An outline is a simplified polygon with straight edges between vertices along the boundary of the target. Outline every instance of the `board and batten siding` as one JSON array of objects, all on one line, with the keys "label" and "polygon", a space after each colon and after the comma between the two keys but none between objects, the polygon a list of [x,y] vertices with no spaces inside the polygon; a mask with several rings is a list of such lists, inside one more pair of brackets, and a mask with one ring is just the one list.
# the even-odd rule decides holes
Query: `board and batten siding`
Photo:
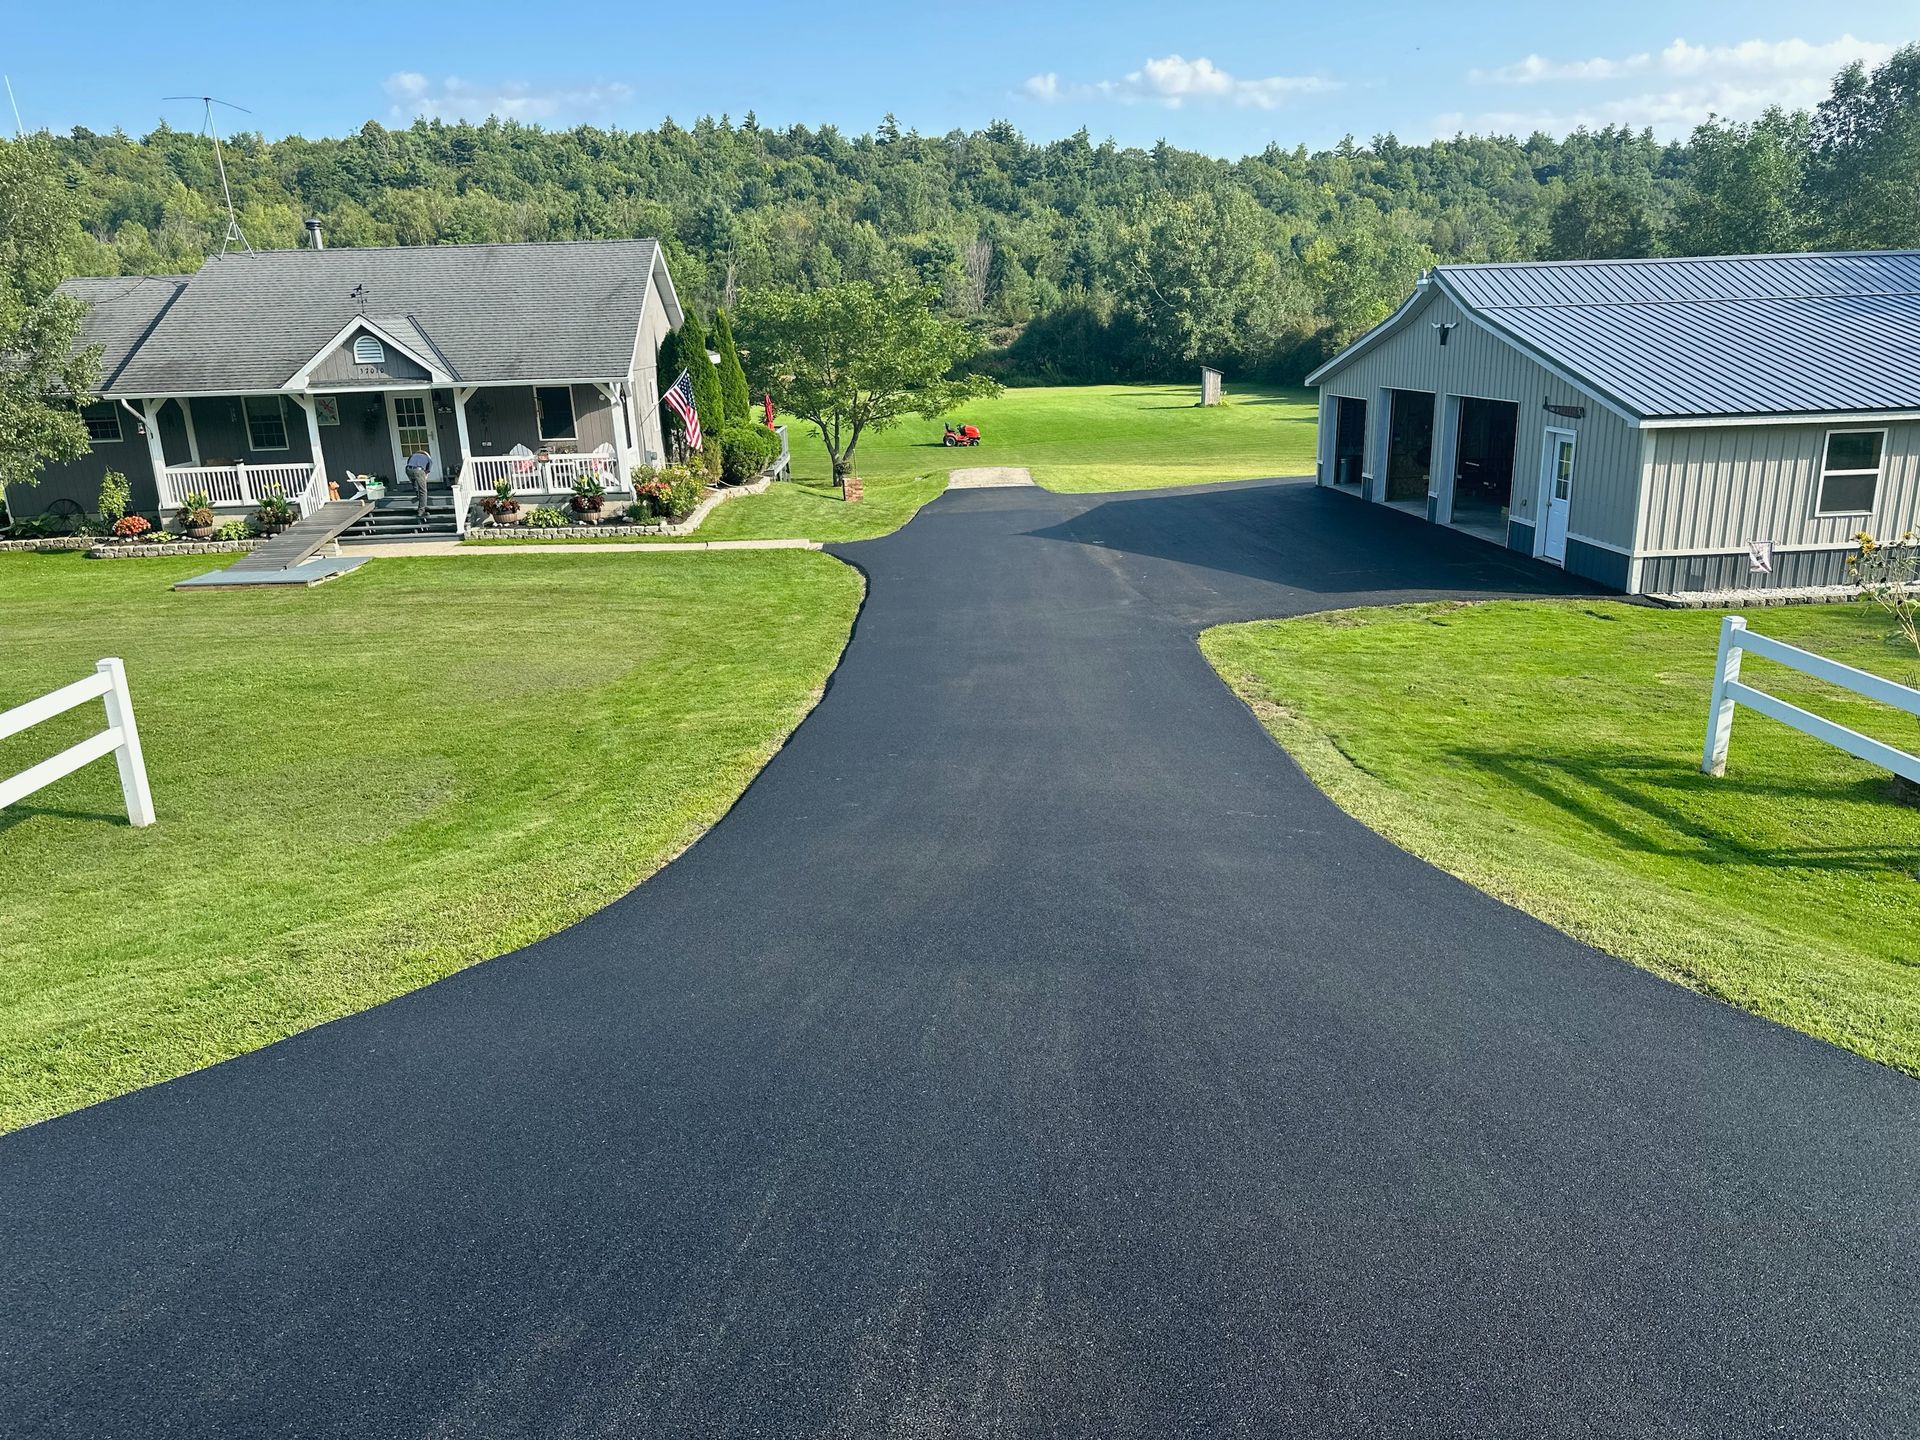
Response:
[{"label": "board and batten siding", "polygon": [[[356,330],[310,371],[310,384],[315,389],[348,386],[390,386],[396,383],[417,382],[424,387],[430,380],[429,372],[421,365],[366,330]],[[378,364],[362,364],[354,359],[353,346],[363,335],[370,336],[381,345],[382,359]]]},{"label": "board and batten siding", "polygon": [[[1364,399],[1369,405],[1365,474],[1378,476],[1384,457],[1377,454],[1384,432],[1377,409],[1380,391],[1398,389],[1512,402],[1518,409],[1511,519],[1532,528],[1537,522],[1542,449],[1548,427],[1571,429],[1576,435],[1576,481],[1569,520],[1570,535],[1625,552],[1633,546],[1643,457],[1639,434],[1625,419],[1552,373],[1519,349],[1475,323],[1447,296],[1434,289],[1400,327],[1321,382],[1322,395]],[[1547,413],[1544,403],[1585,407],[1585,417],[1576,420]],[[1330,438],[1322,451],[1322,482],[1331,482]],[[1435,325],[1453,326],[1443,347]],[[1331,427],[1332,408],[1323,405],[1322,427]]]},{"label": "board and batten siding", "polygon": [[[1884,538],[1920,524],[1920,422],[1898,421],[1878,425],[1866,422],[1653,428],[1647,499],[1638,548],[1648,555],[1743,552],[1751,540],[1771,540],[1778,549],[1848,549],[1855,533],[1864,529]],[[1886,429],[1887,433],[1876,505],[1871,515],[1817,516],[1816,511],[1826,438],[1830,430]]]}]

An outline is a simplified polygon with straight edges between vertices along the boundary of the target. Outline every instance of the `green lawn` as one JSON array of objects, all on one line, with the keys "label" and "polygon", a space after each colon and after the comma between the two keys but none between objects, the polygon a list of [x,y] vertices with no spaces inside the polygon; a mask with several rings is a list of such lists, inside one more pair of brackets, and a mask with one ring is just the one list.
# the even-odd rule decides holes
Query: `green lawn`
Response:
[{"label": "green lawn", "polygon": [[[92,562],[75,555],[0,555],[0,709],[87,674],[103,654],[125,658],[161,820],[146,832],[125,825],[112,762],[96,763],[0,815],[0,1129],[7,1129],[201,1066],[372,1004],[562,927],[645,878],[720,816],[815,701],[848,636],[862,586],[855,572],[818,553],[788,551],[659,559],[590,553],[487,560],[383,559],[315,591],[174,594],[167,584],[208,567],[205,559]],[[98,704],[0,744],[0,773],[10,774],[101,726]]]},{"label": "green lawn", "polygon": [[[1711,780],[1699,768],[1720,615],[1584,601],[1392,607],[1217,628],[1201,638],[1206,655],[1317,782],[1342,806],[1413,853],[1609,952],[1774,1019],[1920,1075],[1920,810],[1893,798],[1891,777],[1749,711],[1736,720],[1728,776]],[[1861,606],[1763,610],[1749,616],[1752,629],[1904,681],[1919,667],[1887,642],[1884,622]],[[1912,750],[1920,736],[1911,719],[1750,656],[1746,679],[1876,737]]]},{"label": "green lawn", "polygon": [[1067,493],[1124,490],[1312,473],[1316,456],[1316,407],[1310,391],[1231,385],[1226,405],[1203,409],[1194,404],[1198,386],[1116,385],[1008,389],[995,399],[969,406],[952,418],[979,426],[984,440],[978,448],[948,449],[939,444],[943,422],[909,418],[898,427],[862,438],[854,459],[865,484],[864,500],[849,506],[832,485],[825,449],[806,422],[788,420],[794,482],[774,485],[766,495],[728,502],[713,511],[691,540],[801,537],[827,543],[871,538],[894,531],[943,489],[949,469],[978,465],[1025,466],[1042,486]]}]

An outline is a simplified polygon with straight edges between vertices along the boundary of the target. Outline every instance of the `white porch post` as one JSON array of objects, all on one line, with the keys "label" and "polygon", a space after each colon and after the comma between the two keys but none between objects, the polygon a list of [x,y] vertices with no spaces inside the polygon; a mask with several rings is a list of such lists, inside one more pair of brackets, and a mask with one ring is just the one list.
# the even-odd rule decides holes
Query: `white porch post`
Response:
[{"label": "white porch post", "polygon": [[144,428],[155,481],[157,500],[163,525],[167,513],[179,504],[172,492],[157,417],[165,402],[164,398],[159,400],[144,399],[140,402]]},{"label": "white porch post", "polygon": [[624,488],[631,483],[630,476],[635,464],[629,431],[631,427],[631,411],[618,383],[609,384],[596,382],[596,387],[609,401],[609,411],[619,472],[618,477],[619,488]]},{"label": "white porch post", "polygon": [[186,398],[178,398],[175,402],[179,407],[182,414],[189,450],[191,465],[198,467],[201,463],[201,455],[197,440],[197,434],[193,417],[190,400]]},{"label": "white porch post", "polygon": [[326,469],[315,400],[311,393],[300,394],[296,393],[292,397],[305,414],[315,475],[320,479],[318,494],[323,498],[328,493],[325,489]]},{"label": "white porch post", "polygon": [[472,458],[466,404],[477,388],[472,386],[454,388],[456,426],[460,452],[461,472],[463,476]]}]

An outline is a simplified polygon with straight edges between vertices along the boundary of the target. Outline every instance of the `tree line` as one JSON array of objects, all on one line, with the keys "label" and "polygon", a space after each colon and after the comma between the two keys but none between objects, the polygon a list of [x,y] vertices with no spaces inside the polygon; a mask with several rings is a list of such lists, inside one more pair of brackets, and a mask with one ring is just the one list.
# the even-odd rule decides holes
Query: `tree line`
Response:
[{"label": "tree line", "polygon": [[[1130,149],[1086,134],[1032,144],[1007,123],[931,137],[884,122],[874,134],[848,136],[833,126],[765,128],[751,115],[634,131],[426,121],[323,139],[232,137],[225,158],[242,229],[257,248],[299,245],[303,216],[318,216],[331,246],[659,236],[688,306],[709,315],[754,292],[809,291],[852,281],[933,291],[938,309],[976,334],[986,368],[1004,378],[1076,381],[1166,377],[1204,360],[1249,377],[1293,379],[1384,316],[1434,262],[1920,246],[1920,46],[1908,46],[1876,69],[1848,68],[1812,112],[1771,111],[1751,123],[1711,120],[1677,143],[1624,127],[1516,137],[1468,135],[1412,146],[1388,134],[1319,151],[1275,146],[1234,161],[1164,145]],[[62,261],[70,274],[192,271],[225,230],[210,141],[163,125],[139,140],[120,133],[43,136],[81,226]]]}]

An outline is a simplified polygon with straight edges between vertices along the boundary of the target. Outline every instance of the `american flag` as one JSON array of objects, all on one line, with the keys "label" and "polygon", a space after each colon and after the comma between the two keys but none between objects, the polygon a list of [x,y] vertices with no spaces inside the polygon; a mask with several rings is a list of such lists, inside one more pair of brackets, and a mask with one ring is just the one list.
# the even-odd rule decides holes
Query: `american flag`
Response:
[{"label": "american flag", "polygon": [[678,378],[661,399],[680,416],[683,423],[688,444],[691,449],[698,450],[702,448],[702,435],[694,397],[694,391],[689,371],[683,369]]}]

